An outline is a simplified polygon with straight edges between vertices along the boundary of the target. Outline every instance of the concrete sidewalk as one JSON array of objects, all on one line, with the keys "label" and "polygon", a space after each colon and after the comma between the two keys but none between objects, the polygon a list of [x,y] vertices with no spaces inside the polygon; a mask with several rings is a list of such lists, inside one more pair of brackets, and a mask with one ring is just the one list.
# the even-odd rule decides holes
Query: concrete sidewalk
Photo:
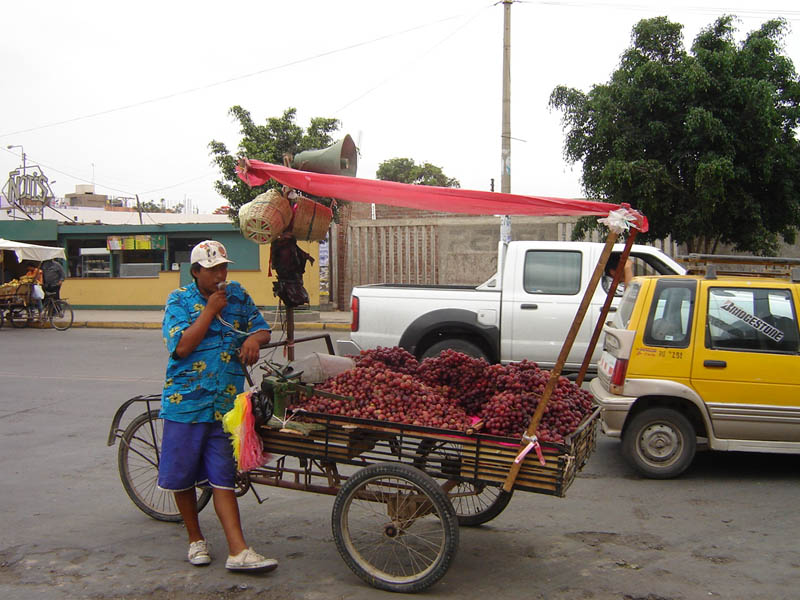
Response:
[{"label": "concrete sidewalk", "polygon": [[[73,327],[114,328],[147,329],[160,329],[163,317],[163,310],[97,310],[75,309]],[[350,330],[351,315],[350,311],[321,312],[317,311],[297,311],[295,315],[295,330]],[[285,313],[279,315],[276,311],[262,311],[262,314],[272,329],[282,329],[285,318]]]}]

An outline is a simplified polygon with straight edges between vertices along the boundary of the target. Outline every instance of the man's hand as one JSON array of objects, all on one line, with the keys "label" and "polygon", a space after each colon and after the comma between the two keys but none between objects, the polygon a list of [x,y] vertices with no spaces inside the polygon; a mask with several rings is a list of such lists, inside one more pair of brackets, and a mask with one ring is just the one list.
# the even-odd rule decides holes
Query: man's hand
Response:
[{"label": "man's hand", "polygon": [[211,294],[208,298],[206,308],[211,314],[215,316],[220,314],[227,304],[227,298],[225,290],[221,289]]},{"label": "man's hand", "polygon": [[249,366],[255,363],[259,358],[261,345],[269,342],[271,336],[269,331],[263,330],[256,332],[245,339],[239,350],[239,359],[244,365]]}]

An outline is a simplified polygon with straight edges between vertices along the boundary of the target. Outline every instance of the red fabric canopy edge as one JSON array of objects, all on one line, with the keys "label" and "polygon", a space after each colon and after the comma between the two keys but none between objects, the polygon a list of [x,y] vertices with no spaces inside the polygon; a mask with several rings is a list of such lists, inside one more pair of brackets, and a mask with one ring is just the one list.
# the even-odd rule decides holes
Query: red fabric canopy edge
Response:
[{"label": "red fabric canopy edge", "polygon": [[[239,178],[252,187],[262,185],[272,178],[282,184],[312,195],[356,202],[384,204],[424,210],[477,215],[522,215],[545,216],[559,215],[572,216],[596,215],[605,216],[610,212],[622,208],[617,204],[584,200],[510,194],[454,188],[416,185],[380,180],[370,180],[351,177],[302,171],[253,159],[242,159],[236,170]],[[636,216],[634,226],[641,232],[647,232],[647,218],[623,204]]]}]

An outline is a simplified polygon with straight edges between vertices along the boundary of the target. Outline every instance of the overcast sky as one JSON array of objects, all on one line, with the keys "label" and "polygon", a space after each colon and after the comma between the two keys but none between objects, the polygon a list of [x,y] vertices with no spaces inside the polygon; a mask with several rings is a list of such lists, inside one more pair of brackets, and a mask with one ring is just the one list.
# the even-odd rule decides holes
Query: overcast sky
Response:
[{"label": "overcast sky", "polygon": [[[140,0],[132,3],[40,0],[35,3],[2,3],[0,133],[0,172],[2,180],[21,163],[20,150],[7,145],[23,145],[28,165],[40,164],[58,197],[74,191],[76,184],[94,183],[98,193],[190,204],[205,213],[225,204],[212,187],[219,174],[209,160],[208,143],[216,138],[234,152],[241,137],[227,110],[237,103],[248,110],[258,124],[295,106],[299,125],[306,127],[312,117],[336,117],[361,148],[358,177],[372,178],[383,160],[399,157],[434,163],[469,189],[489,189],[491,178],[500,190],[503,5],[485,0],[309,0],[240,2]],[[548,110],[549,94],[560,83],[587,91],[592,85],[606,82],[630,42],[631,29],[640,19],[663,15],[683,25],[687,49],[700,29],[725,12],[739,16],[739,38],[774,16],[785,16],[792,27],[783,50],[800,70],[800,7],[795,0],[555,1],[527,0],[512,5],[511,72],[511,184],[513,193],[567,197],[581,197],[580,167],[564,162],[560,113]]]}]

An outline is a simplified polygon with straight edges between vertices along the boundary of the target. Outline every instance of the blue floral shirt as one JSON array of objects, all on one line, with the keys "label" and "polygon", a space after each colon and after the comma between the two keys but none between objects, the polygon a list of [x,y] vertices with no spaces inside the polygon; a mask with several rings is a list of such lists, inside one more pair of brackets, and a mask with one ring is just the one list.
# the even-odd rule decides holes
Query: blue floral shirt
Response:
[{"label": "blue floral shirt", "polygon": [[227,303],[220,316],[235,328],[248,334],[238,333],[215,317],[201,343],[184,359],[174,354],[183,333],[197,318],[207,303],[194,282],[171,293],[168,298],[162,328],[163,336],[169,355],[162,397],[160,417],[169,420],[187,423],[220,421],[223,414],[233,408],[234,399],[243,389],[244,374],[243,367],[237,357],[238,350],[247,335],[260,330],[270,330],[268,325],[250,297],[238,282],[230,281],[226,289]]}]

